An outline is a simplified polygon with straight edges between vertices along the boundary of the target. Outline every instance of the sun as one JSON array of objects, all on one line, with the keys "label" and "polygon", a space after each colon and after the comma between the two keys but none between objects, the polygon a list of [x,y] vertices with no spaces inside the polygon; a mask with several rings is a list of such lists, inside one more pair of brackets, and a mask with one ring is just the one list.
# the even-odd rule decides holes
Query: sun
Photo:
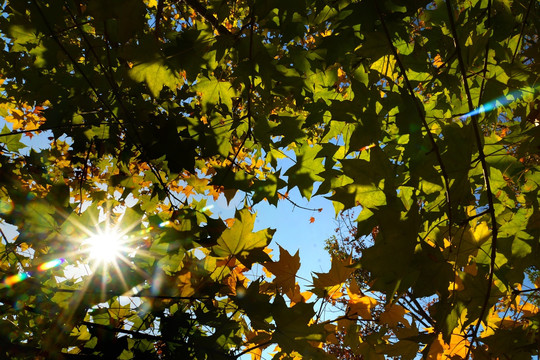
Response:
[{"label": "sun", "polygon": [[106,230],[90,237],[84,242],[88,247],[87,251],[88,251],[89,260],[100,263],[105,264],[115,263],[119,257],[121,257],[126,250],[123,239],[124,236],[113,230]]}]

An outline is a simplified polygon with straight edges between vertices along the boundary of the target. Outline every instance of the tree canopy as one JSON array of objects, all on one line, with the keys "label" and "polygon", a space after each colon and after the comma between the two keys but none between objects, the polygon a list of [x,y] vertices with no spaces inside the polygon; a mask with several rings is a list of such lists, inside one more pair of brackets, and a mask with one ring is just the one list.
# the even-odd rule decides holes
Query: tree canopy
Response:
[{"label": "tree canopy", "polygon": [[[241,357],[287,359],[479,358],[528,358],[539,355],[540,186],[539,3],[534,0],[384,0],[289,0],[269,1],[247,0],[5,0],[0,18],[0,114],[4,124],[0,136],[0,212],[2,235],[0,247],[0,355],[8,358],[233,359]],[[253,232],[256,214],[249,207],[263,201],[275,205],[296,187],[306,200],[317,194],[332,199],[337,215],[351,209],[360,213],[352,222],[351,237],[335,249],[330,272],[313,274],[312,287],[303,293],[296,280],[301,258],[280,248],[279,256],[268,252],[274,228]],[[246,203],[232,219],[221,219],[211,214],[210,200],[233,197],[245,193]],[[105,239],[105,248],[119,257],[110,263],[91,257],[88,239],[114,231],[122,244],[115,250],[113,237]],[[25,139],[36,136],[48,142],[45,148],[28,147]],[[250,268],[264,268],[262,277],[248,276]],[[16,239],[5,234],[8,224],[17,227]],[[280,159],[288,156],[295,164],[283,170]],[[332,317],[320,316],[326,306],[335,307]]]}]

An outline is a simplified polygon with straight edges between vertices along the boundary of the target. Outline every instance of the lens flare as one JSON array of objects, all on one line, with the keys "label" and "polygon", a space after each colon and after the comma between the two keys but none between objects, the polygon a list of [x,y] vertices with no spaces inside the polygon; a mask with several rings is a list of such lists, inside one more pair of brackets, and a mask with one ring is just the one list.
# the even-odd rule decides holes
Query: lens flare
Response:
[{"label": "lens flare", "polygon": [[172,223],[169,221],[165,221],[159,224],[160,229],[161,228],[167,227],[171,225]]},{"label": "lens flare", "polygon": [[202,212],[204,212],[212,209],[213,207],[214,209],[214,205],[213,204],[209,204],[211,205],[208,205],[202,208],[201,211]]},{"label": "lens flare", "polygon": [[43,263],[38,266],[38,271],[43,271],[59,266],[65,262],[66,260],[63,258],[59,258],[61,259],[57,259],[53,260]]},{"label": "lens flare", "polygon": [[10,276],[5,279],[3,284],[9,287],[13,286],[15,284],[25,280],[26,279],[30,276],[30,274],[26,272]]},{"label": "lens flare", "polygon": [[528,94],[534,94],[538,86],[531,88],[516,90],[511,92],[506,95],[501,96],[497,98],[487,102],[481,105],[477,108],[459,117],[462,120],[483,113],[487,113],[492,111],[498,108],[503,107],[509,104],[522,98]]}]

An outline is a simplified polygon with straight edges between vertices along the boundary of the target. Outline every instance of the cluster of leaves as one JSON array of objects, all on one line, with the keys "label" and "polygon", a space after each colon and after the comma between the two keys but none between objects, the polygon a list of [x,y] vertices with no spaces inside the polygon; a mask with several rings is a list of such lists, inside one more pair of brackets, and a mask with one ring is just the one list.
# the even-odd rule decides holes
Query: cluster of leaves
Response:
[{"label": "cluster of leaves", "polygon": [[[12,358],[168,358],[181,354],[188,358],[232,359],[248,354],[260,359],[262,350],[275,343],[274,358],[415,358],[420,351],[429,358],[468,358],[528,357],[536,354],[540,315],[527,296],[538,292],[524,275],[540,270],[539,153],[538,100],[538,4],[535,0],[409,1],[290,0],[286,1],[166,0],[21,0],[4,2],[0,19],[0,114],[7,123],[0,135],[0,213],[3,222],[17,227],[20,234],[13,242],[2,233],[0,272],[6,277],[0,290],[0,352]],[[243,193],[252,205],[264,200],[274,205],[293,187],[305,197],[328,195],[338,212],[361,208],[354,231],[355,239],[371,236],[359,259],[335,255],[329,273],[314,274],[311,294],[302,293],[295,280],[300,258],[281,249],[279,261],[272,260],[266,249],[274,230],[253,231],[255,215],[246,207],[226,221],[212,217],[206,200]],[[95,268],[93,274],[74,279],[63,268],[35,271],[41,263],[61,257],[75,265],[87,262],[77,237],[105,212],[113,223],[121,218],[133,250],[116,269]],[[44,150],[28,149],[21,138],[40,133],[52,142]],[[344,307],[336,319],[322,319],[316,302]],[[279,161],[286,153],[294,155],[294,165],[282,174]],[[269,276],[250,277],[245,273],[262,265]],[[11,276],[30,273],[32,277],[14,284]],[[339,343],[347,351],[339,353],[329,345]],[[357,266],[363,275],[349,280]]]}]

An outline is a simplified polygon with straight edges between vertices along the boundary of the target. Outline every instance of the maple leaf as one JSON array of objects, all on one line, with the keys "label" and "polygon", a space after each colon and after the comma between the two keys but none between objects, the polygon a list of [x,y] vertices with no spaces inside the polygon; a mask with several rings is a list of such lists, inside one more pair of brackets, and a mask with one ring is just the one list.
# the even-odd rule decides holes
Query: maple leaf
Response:
[{"label": "maple leaf", "polygon": [[[188,339],[185,358],[262,357],[266,346],[278,344],[276,359],[385,358],[416,359],[422,345],[422,356],[434,359],[535,357],[537,350],[533,324],[540,312],[530,298],[536,289],[521,289],[519,281],[528,277],[540,288],[537,256],[539,171],[538,144],[538,24],[533,20],[535,1],[466,2],[284,1],[278,3],[184,0],[181,7],[159,0],[68,3],[43,0],[4,6],[0,26],[2,36],[0,117],[5,123],[0,130],[0,213],[3,224],[11,224],[20,233],[11,246],[0,245],[0,264],[10,297],[24,300],[24,317],[16,303],[3,302],[3,311],[11,317],[0,328],[12,341],[2,343],[2,356],[10,358],[33,352],[85,354],[91,351],[114,358],[165,358],[177,339]],[[331,271],[312,275],[314,302],[345,304],[347,313],[321,324],[318,312],[295,281],[301,258],[281,250],[280,261],[272,262],[265,250],[271,239],[273,230],[254,231],[255,217],[247,208],[237,211],[234,221],[212,218],[206,200],[233,202],[236,194],[244,193],[253,205],[264,199],[275,205],[281,199],[310,198],[314,190],[333,201],[337,212],[362,206],[362,212],[337,234],[344,240],[329,250],[346,260],[332,259]],[[33,272],[33,267],[61,253],[74,263],[84,261],[75,235],[89,236],[87,212],[100,214],[126,207],[137,214],[137,222],[125,215],[126,240],[136,242],[121,263],[89,281],[54,281],[67,276],[61,268]],[[85,294],[72,321],[58,321],[71,301],[88,290],[99,292],[89,301]],[[124,337],[111,336],[127,328],[142,332],[154,346],[135,346]],[[136,303],[120,305],[117,294],[131,288],[142,292]],[[259,263],[273,281],[254,280],[247,269]],[[35,135],[40,145],[23,152],[22,137]],[[349,254],[359,257],[362,268],[354,274],[365,293],[354,279]],[[57,229],[68,217],[81,224],[68,232]],[[57,24],[81,24],[76,29],[55,33]],[[383,307],[376,300],[408,300]],[[437,329],[418,331],[420,324],[437,324]],[[41,288],[51,296],[29,296]],[[199,299],[165,299],[177,295]],[[377,321],[359,321],[378,314]],[[285,191],[299,188],[291,198]],[[497,26],[486,27],[491,17]],[[111,337],[100,336],[106,327]]]},{"label": "maple leaf", "polygon": [[331,268],[328,273],[314,273],[316,277],[313,278],[313,284],[314,288],[319,289],[323,289],[344,283],[348,279],[350,275],[355,269],[350,267],[352,263],[352,256],[345,259],[341,259],[333,255]]},{"label": "maple leaf", "polygon": [[373,307],[377,305],[377,300],[369,296],[364,295],[359,288],[355,280],[347,289],[347,293],[349,297],[347,309],[347,314],[351,316],[360,316],[365,319],[370,320],[372,319],[371,311]]},{"label": "maple leaf", "polygon": [[296,283],[294,289],[288,290],[285,294],[290,300],[290,306],[293,306],[298,303],[305,303],[314,294],[308,291],[302,292],[300,290],[300,286]]},{"label": "maple leaf", "polygon": [[448,358],[452,358],[457,357],[465,359],[467,355],[470,344],[467,339],[466,334],[457,334],[453,333],[451,337],[449,343],[445,352]]},{"label": "maple leaf", "polygon": [[176,279],[176,284],[178,288],[180,291],[180,296],[185,297],[191,296],[195,294],[195,289],[193,288],[191,279],[192,277],[192,273],[188,271],[186,271],[179,275]]},{"label": "maple leaf", "polygon": [[436,337],[430,345],[429,350],[427,357],[428,360],[441,360],[445,358],[444,353],[448,346],[445,344],[442,338],[442,334],[438,334],[437,339]]},{"label": "maple leaf", "polygon": [[372,319],[371,310],[377,303],[376,299],[374,299],[368,296],[364,296],[355,294],[349,294],[350,300],[348,301],[347,314],[351,316],[361,316],[363,319],[370,320]]},{"label": "maple leaf", "polygon": [[292,257],[288,251],[279,246],[280,255],[279,257],[279,261],[275,262],[267,262],[263,263],[264,267],[277,277],[272,282],[285,293],[290,291],[294,291],[296,284],[296,274],[300,267],[300,263],[299,250]]},{"label": "maple leaf", "polygon": [[254,227],[255,215],[250,213],[248,209],[237,210],[236,219],[230,228],[226,228],[217,241],[217,245],[212,248],[215,253],[219,256],[241,255],[242,256],[246,254],[251,250],[264,248],[269,242],[275,230],[267,229],[259,231],[255,233],[252,232]]},{"label": "maple leaf", "polygon": [[379,318],[380,322],[386,324],[390,327],[396,327],[400,322],[407,327],[411,326],[410,325],[407,319],[404,318],[406,311],[401,305],[395,304],[389,304],[385,306],[385,311],[381,314]]}]

